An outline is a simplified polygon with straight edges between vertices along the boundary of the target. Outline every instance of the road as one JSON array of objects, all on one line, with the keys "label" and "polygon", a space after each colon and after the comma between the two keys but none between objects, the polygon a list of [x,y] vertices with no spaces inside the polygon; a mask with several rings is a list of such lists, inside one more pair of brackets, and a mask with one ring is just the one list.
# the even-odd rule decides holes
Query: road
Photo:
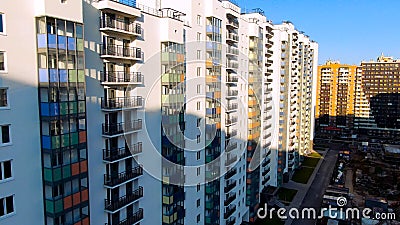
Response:
[{"label": "road", "polygon": [[[322,201],[326,188],[329,184],[329,182],[333,172],[338,155],[339,150],[342,144],[332,144],[324,159],[324,161],[321,165],[318,172],[305,197],[302,203],[300,208],[307,208],[311,207],[316,209],[318,214],[320,209]],[[292,225],[314,225],[316,221],[314,220],[293,220]]]}]

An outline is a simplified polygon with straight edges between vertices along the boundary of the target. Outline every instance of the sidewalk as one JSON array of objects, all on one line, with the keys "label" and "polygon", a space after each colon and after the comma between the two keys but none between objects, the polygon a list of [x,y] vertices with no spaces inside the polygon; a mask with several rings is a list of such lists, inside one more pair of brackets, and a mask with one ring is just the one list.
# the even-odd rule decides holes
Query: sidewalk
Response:
[{"label": "sidewalk", "polygon": [[[286,206],[287,209],[294,208],[300,208],[301,205],[308,191],[316,176],[317,176],[321,165],[324,161],[324,159],[329,150],[325,150],[323,154],[317,165],[314,170],[313,173],[306,184],[297,183],[291,180],[287,183],[282,185],[282,187],[292,189],[294,189],[298,191],[296,195],[291,203],[287,208]],[[293,220],[289,218],[285,221],[285,225],[291,225]],[[316,151],[320,154],[322,152]]]}]

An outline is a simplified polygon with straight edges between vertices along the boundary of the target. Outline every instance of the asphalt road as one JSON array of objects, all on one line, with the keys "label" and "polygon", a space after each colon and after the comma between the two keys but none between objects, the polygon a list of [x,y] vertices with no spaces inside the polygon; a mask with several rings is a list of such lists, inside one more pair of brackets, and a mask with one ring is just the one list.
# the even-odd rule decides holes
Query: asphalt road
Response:
[{"label": "asphalt road", "polygon": [[[318,172],[307,193],[302,203],[300,208],[307,208],[311,207],[316,209],[318,215],[322,202],[323,196],[328,185],[334,169],[338,154],[341,144],[337,144],[333,143],[326,155],[323,162],[320,167]],[[314,225],[316,222],[316,220],[308,220],[300,219],[298,220],[293,220],[292,225]]]}]

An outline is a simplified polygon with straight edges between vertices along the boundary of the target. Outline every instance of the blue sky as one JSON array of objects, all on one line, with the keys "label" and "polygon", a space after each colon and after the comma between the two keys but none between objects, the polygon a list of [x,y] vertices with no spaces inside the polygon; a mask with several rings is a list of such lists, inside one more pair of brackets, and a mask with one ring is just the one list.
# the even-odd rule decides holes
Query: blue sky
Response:
[{"label": "blue sky", "polygon": [[242,9],[260,8],[264,10],[267,17],[275,23],[279,23],[284,20],[292,21],[298,30],[303,31],[313,39],[319,43],[319,64],[323,64],[328,59],[338,60],[343,63],[354,64],[358,64],[363,60],[376,59],[382,52],[386,55],[400,58],[400,0],[237,0]]}]

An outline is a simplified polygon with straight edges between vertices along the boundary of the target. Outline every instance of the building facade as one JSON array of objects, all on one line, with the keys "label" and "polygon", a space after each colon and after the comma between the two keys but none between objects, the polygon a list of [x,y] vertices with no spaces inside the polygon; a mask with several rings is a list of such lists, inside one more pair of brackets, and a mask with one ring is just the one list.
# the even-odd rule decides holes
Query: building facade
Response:
[{"label": "building facade", "polygon": [[325,64],[318,67],[317,101],[316,118],[318,122],[318,126],[320,126],[321,132],[329,132],[329,130],[342,129],[346,128],[349,129],[353,128],[355,112],[355,98],[356,76],[359,71],[359,67],[355,65],[340,64],[339,62],[327,61]]},{"label": "building facade", "polygon": [[361,72],[357,73],[356,80],[355,116],[354,126],[360,134],[364,134],[372,136],[385,137],[397,137],[399,133],[399,86],[400,60],[393,59],[392,57],[386,57],[382,54],[376,61],[362,62],[361,65]]},{"label": "building facade", "polygon": [[[70,224],[78,225],[99,224],[123,225],[128,224],[216,224],[237,225],[256,220],[262,192],[271,187],[280,187],[301,163],[301,156],[309,153],[312,144],[316,65],[318,54],[318,45],[287,22],[276,26],[258,9],[244,12],[239,6],[231,1],[210,0],[177,1],[171,0],[100,0],[90,1],[68,0],[57,1],[45,0],[26,1],[22,9],[10,0],[0,3],[0,172],[0,224],[28,224],[31,219],[47,225]],[[29,24],[23,32],[14,25]],[[30,185],[29,191],[17,187]],[[24,67],[18,66],[21,59],[25,61]],[[24,55],[15,51],[23,47]],[[28,200],[36,205],[23,203]]]}]

